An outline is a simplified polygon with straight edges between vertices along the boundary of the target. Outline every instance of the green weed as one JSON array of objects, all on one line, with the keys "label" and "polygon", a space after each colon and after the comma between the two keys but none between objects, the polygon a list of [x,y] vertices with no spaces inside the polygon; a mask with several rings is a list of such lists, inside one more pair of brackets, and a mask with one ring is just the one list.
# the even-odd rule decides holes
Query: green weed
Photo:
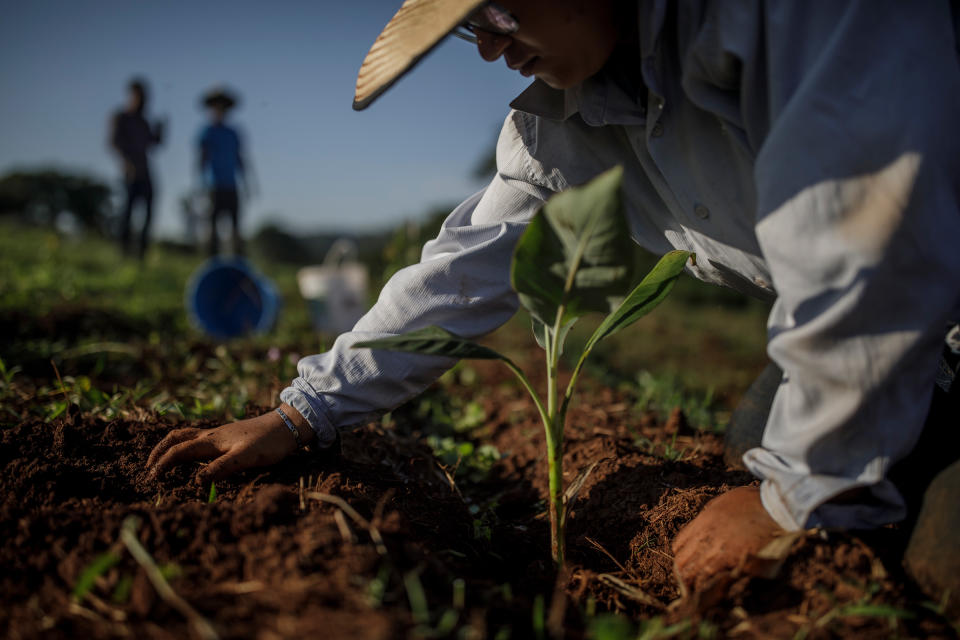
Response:
[{"label": "green weed", "polygon": [[471,504],[468,509],[473,517],[473,539],[485,541],[489,543],[492,539],[493,528],[498,521],[496,510],[499,505],[499,501],[496,497],[479,504]]},{"label": "green weed", "polygon": [[57,386],[43,386],[34,395],[40,402],[38,406],[40,412],[48,422],[60,416],[70,407],[74,407],[82,414],[108,420],[114,419],[133,407],[150,390],[141,380],[134,388],[120,389],[114,385],[113,391],[108,393],[96,387],[88,376],[64,376],[57,381]]},{"label": "green weed", "polygon": [[535,636],[538,640],[542,640],[545,636],[546,624],[545,599],[542,594],[538,594],[534,600],[531,615],[532,626]]},{"label": "green weed", "polygon": [[430,434],[426,439],[427,444],[431,447],[435,457],[446,467],[452,470],[451,474],[454,478],[465,480],[469,483],[476,483],[485,479],[494,465],[502,457],[497,448],[489,444],[483,444],[477,447],[473,442],[457,440],[450,436],[443,437]]},{"label": "green weed", "polygon": [[21,370],[21,366],[16,366],[8,368],[2,358],[0,358],[0,378],[3,386],[0,389],[5,391],[11,383],[13,379]]},{"label": "green weed", "polygon": [[94,585],[98,577],[103,575],[120,561],[120,557],[112,552],[106,552],[95,557],[93,561],[82,570],[74,586],[72,593],[73,600],[80,601],[90,590]]},{"label": "green weed", "polygon": [[877,618],[887,619],[890,630],[895,630],[901,620],[909,620],[917,617],[912,612],[885,604],[872,602],[873,598],[880,590],[880,584],[872,582],[864,588],[865,593],[857,602],[835,606],[814,623],[814,627],[826,627],[834,620],[838,618],[854,617]]},{"label": "green weed", "polygon": [[690,393],[676,375],[666,374],[655,375],[645,369],[637,375],[634,390],[636,400],[635,405],[638,411],[655,411],[663,421],[674,407],[680,407],[684,413],[689,424],[693,427],[704,431],[723,432],[729,421],[729,413],[719,407],[711,388],[704,393]]},{"label": "green weed", "polygon": [[674,433],[669,441],[659,443],[653,441],[646,437],[634,432],[634,443],[642,452],[659,458],[669,462],[673,462],[681,460],[686,452],[686,448],[680,448],[676,447],[677,433]]},{"label": "green weed", "polygon": [[367,584],[367,599],[371,607],[375,609],[382,606],[389,583],[391,568],[387,561],[381,564],[376,577]]}]

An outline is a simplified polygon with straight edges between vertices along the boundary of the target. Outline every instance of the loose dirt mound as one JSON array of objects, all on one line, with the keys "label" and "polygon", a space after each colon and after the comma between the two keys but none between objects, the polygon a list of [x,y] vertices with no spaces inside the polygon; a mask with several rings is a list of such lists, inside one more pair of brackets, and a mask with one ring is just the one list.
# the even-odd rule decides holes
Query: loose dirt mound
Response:
[{"label": "loose dirt mound", "polygon": [[[570,515],[568,544],[569,570],[558,578],[551,568],[545,507],[546,477],[542,435],[533,408],[515,385],[499,384],[493,371],[482,367],[486,424],[470,433],[477,443],[491,443],[504,456],[487,472],[453,482],[455,470],[438,464],[410,412],[394,412],[395,429],[371,424],[345,435],[340,459],[295,456],[276,469],[243,475],[216,487],[215,502],[209,502],[209,489],[191,483],[196,466],[176,469],[158,485],[146,480],[142,462],[171,425],[99,421],[68,414],[50,424],[30,417],[2,430],[0,506],[0,634],[13,638],[185,638],[193,633],[182,614],[158,596],[147,575],[119,540],[122,523],[130,516],[138,517],[137,538],[168,577],[173,589],[225,638],[392,638],[415,637],[511,638],[543,637],[562,626],[570,639],[617,622],[597,617],[612,611],[679,637],[954,637],[950,625],[924,604],[900,570],[896,530],[880,531],[869,540],[845,535],[812,535],[798,541],[778,580],[738,579],[716,593],[681,603],[672,572],[669,541],[713,495],[752,479],[723,465],[719,437],[689,430],[677,414],[664,426],[633,410],[628,399],[603,388],[591,389],[571,412],[565,464],[567,480],[596,462]],[[70,595],[88,566],[109,551],[114,562],[79,599]],[[312,493],[341,498],[357,513],[316,498]],[[447,388],[446,393],[470,393],[465,388]]]}]

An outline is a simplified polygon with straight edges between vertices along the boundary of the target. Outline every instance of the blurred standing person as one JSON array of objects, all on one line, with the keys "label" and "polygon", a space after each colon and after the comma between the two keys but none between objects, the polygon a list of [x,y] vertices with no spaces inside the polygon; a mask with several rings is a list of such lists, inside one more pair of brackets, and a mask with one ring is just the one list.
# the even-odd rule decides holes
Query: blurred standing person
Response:
[{"label": "blurred standing person", "polygon": [[137,201],[142,201],[144,212],[143,222],[140,234],[139,259],[143,259],[149,239],[149,231],[152,215],[154,192],[147,151],[163,142],[164,121],[157,121],[152,127],[145,117],[148,95],[146,80],[134,77],[128,84],[128,102],[125,108],[115,113],[111,119],[109,143],[122,161],[126,195],[122,216],[120,238],[124,253],[130,253],[130,238],[133,207]]},{"label": "blurred standing person", "polygon": [[242,241],[239,230],[239,206],[238,177],[242,182],[249,196],[249,190],[241,140],[237,131],[225,122],[228,113],[237,103],[237,98],[225,89],[215,88],[204,95],[202,102],[209,112],[211,121],[202,131],[199,138],[199,168],[203,183],[208,189],[210,196],[210,225],[209,252],[211,256],[219,252],[218,222],[221,216],[228,215],[231,222],[233,251],[239,255],[243,253]]}]

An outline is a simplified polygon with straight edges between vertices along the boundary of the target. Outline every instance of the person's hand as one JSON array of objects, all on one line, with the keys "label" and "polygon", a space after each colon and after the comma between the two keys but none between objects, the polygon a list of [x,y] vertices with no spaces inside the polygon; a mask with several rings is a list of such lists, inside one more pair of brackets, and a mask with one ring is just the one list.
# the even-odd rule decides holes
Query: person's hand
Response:
[{"label": "person's hand", "polygon": [[[154,448],[149,457],[146,465],[151,479],[156,479],[172,466],[190,461],[210,460],[197,474],[197,480],[202,484],[221,479],[233,473],[255,467],[272,465],[282,460],[296,450],[296,439],[276,412],[272,411],[260,416],[228,424],[212,429],[185,428],[172,431]],[[308,442],[313,436],[309,426],[297,411],[285,404],[281,407],[297,428],[303,442]]]},{"label": "person's hand", "polygon": [[772,540],[785,532],[768,514],[762,504],[759,490],[754,487],[740,487],[718,496],[707,503],[702,512],[679,532],[672,544],[676,574],[686,587],[695,592],[708,585],[713,577],[722,572],[744,567],[750,557],[754,556]]}]

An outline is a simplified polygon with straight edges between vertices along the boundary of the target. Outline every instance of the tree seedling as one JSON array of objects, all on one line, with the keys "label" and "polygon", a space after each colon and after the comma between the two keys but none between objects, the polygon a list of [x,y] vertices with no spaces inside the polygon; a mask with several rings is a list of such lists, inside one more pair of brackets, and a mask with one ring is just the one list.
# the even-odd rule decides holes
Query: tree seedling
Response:
[{"label": "tree seedling", "polygon": [[[382,349],[452,357],[460,359],[495,359],[503,361],[528,391],[539,412],[545,429],[549,472],[549,506],[552,556],[557,565],[563,566],[565,551],[564,538],[566,507],[573,497],[565,497],[562,478],[562,450],[565,419],[574,388],[587,358],[601,340],[618,332],[650,312],[667,296],[692,253],[678,250],[667,253],[631,292],[629,288],[634,281],[633,242],[621,202],[622,169],[616,166],[585,185],[556,194],[537,212],[517,244],[511,266],[511,283],[523,307],[531,314],[534,337],[545,352],[547,380],[546,402],[542,401],[521,369],[504,355],[435,326],[377,340],[355,343],[354,348]],[[593,311],[608,314],[583,347],[566,388],[561,391],[558,379],[558,365],[569,330],[579,318]]]}]

